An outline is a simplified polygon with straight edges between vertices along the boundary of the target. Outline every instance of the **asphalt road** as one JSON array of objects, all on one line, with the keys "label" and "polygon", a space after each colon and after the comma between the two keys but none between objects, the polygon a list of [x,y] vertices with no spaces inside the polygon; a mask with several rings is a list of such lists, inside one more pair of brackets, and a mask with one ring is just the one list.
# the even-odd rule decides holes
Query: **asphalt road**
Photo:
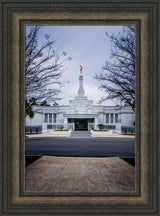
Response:
[{"label": "asphalt road", "polygon": [[75,138],[35,138],[31,139],[26,139],[26,146],[25,144],[26,151],[26,155],[39,155],[58,156],[62,156],[67,157],[65,156],[74,157],[117,157],[115,156],[124,157],[134,157],[135,155],[135,139],[119,138],[83,138],[79,139]]}]

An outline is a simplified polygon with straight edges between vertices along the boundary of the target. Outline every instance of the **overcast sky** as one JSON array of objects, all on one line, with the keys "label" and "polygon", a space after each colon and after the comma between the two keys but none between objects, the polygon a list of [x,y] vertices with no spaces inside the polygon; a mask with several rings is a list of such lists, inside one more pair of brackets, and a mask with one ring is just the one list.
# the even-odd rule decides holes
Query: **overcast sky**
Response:
[{"label": "overcast sky", "polygon": [[[94,78],[95,73],[101,72],[102,68],[105,63],[106,59],[110,57],[111,48],[110,41],[106,36],[105,32],[112,34],[118,34],[118,32],[122,31],[122,26],[43,26],[40,30],[39,34],[39,38],[43,43],[44,34],[51,35],[51,38],[56,39],[56,43],[55,48],[61,52],[65,51],[68,55],[72,57],[72,60],[68,62],[66,66],[65,65],[64,79],[71,82],[62,88],[62,94],[60,95],[63,99],[57,103],[62,104],[68,104],[68,100],[74,99],[77,94],[80,70],[80,63],[83,68],[84,84],[85,94],[90,100],[94,100],[94,104],[97,104],[100,99],[105,93],[102,91],[98,90],[98,86],[96,81]],[[107,101],[102,104],[108,105],[115,105],[118,103],[116,99],[115,101]]]}]

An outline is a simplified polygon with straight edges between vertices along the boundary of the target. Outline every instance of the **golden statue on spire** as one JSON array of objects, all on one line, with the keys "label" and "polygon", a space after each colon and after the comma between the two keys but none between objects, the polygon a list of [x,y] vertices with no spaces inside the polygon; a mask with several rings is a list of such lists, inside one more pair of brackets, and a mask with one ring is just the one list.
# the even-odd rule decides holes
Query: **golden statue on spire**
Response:
[{"label": "golden statue on spire", "polygon": [[80,72],[82,75],[82,65],[80,65]]}]

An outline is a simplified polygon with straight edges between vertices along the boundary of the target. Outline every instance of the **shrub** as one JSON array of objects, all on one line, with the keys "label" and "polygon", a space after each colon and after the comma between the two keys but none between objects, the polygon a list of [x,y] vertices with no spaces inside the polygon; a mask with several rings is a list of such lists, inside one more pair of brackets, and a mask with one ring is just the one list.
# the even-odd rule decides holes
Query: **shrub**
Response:
[{"label": "shrub", "polygon": [[62,126],[60,126],[60,130],[63,130],[65,128]]},{"label": "shrub", "polygon": [[97,125],[100,130],[104,129],[105,126],[103,124],[99,124]]}]

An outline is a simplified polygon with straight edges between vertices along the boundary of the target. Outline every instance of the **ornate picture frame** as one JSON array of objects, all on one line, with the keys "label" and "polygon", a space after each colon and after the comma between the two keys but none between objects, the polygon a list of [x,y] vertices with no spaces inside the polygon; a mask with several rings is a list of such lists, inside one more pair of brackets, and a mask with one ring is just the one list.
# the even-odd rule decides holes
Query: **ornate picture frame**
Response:
[{"label": "ornate picture frame", "polygon": [[[135,214],[142,215],[146,214],[151,215],[158,215],[159,211],[158,197],[159,193],[158,188],[158,164],[159,160],[158,153],[158,149],[159,119],[157,118],[159,113],[159,71],[159,45],[158,41],[160,34],[158,26],[160,5],[160,1],[149,1],[145,0],[133,2],[128,0],[118,1],[114,1],[102,0],[101,2],[81,0],[64,1],[52,0],[30,1],[24,2],[20,0],[13,2],[1,0],[1,37],[2,41],[1,50],[1,64],[2,70],[0,82],[2,99],[0,108],[2,129],[0,133],[1,141],[1,166],[2,174],[1,179],[2,185],[1,190],[2,200],[1,211],[2,215],[50,215],[88,215],[92,214],[103,215],[111,214],[116,215],[124,214],[128,215]],[[88,25],[112,23],[117,24],[123,23],[136,25],[136,130],[136,191],[133,193],[77,193],[79,194],[71,193],[25,193],[23,184],[24,178],[24,146],[25,142],[24,96],[25,89],[24,82],[25,78],[24,67],[24,27],[27,23],[68,25],[72,23],[75,25]]]}]

